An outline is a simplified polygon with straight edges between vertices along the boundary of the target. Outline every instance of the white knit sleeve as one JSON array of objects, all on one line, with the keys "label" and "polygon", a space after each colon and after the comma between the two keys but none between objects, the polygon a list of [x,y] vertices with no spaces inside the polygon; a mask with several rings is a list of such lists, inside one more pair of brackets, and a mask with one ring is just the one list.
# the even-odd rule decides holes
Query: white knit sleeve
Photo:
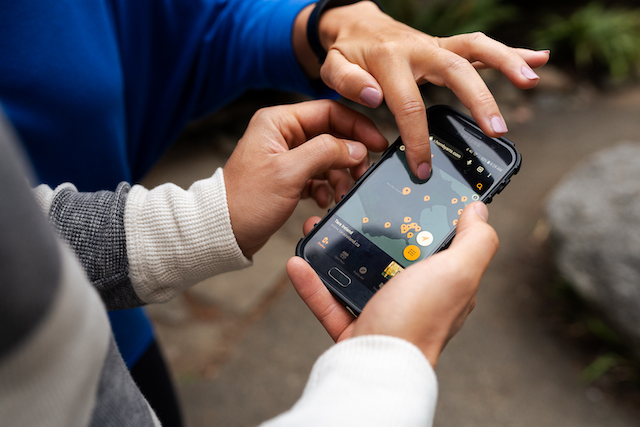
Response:
[{"label": "white knit sleeve", "polygon": [[313,368],[302,396],[292,409],[265,423],[261,427],[305,426],[310,427],[342,426],[395,427],[423,427],[432,425],[437,398],[437,380],[431,365],[419,349],[405,340],[387,336],[364,336],[346,340],[332,347],[318,359]]},{"label": "white knit sleeve", "polygon": [[138,185],[131,187],[125,208],[124,222],[129,263],[129,275],[137,295],[146,303],[154,303],[166,301],[188,287],[208,277],[228,271],[240,269],[251,265],[251,261],[245,258],[236,241],[231,225],[222,170],[220,167],[212,177],[196,182],[186,191],[173,184],[164,184],[149,191]]}]

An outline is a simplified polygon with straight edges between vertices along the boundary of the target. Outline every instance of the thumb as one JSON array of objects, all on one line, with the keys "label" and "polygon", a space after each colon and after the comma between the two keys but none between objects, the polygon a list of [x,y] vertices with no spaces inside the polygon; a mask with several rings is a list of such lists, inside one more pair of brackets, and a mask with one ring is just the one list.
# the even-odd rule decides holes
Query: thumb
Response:
[{"label": "thumb", "polygon": [[457,227],[456,235],[452,242],[448,252],[456,252],[456,258],[465,260],[467,267],[478,268],[484,271],[495,254],[499,245],[498,237],[495,231],[487,222],[489,213],[486,205],[481,202],[474,202],[467,206],[460,217]]},{"label": "thumb", "polygon": [[361,142],[340,139],[328,134],[323,134],[313,138],[301,145],[281,155],[281,157],[286,163],[287,169],[292,177],[303,184],[308,180],[324,173],[331,169],[341,169],[352,168],[366,161],[367,157],[367,148]]}]

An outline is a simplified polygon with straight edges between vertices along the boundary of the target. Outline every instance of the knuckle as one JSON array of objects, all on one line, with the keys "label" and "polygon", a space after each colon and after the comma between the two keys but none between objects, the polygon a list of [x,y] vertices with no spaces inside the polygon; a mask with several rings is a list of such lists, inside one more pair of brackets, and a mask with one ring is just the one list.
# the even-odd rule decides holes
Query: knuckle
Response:
[{"label": "knuckle", "polygon": [[485,223],[483,224],[479,224],[476,226],[481,227],[477,232],[482,233],[482,240],[488,254],[489,253],[494,253],[498,250],[499,244],[499,239],[497,234],[495,230],[489,224]]},{"label": "knuckle", "polygon": [[469,313],[470,313],[475,309],[477,301],[474,297],[470,303],[469,309]]},{"label": "knuckle", "polygon": [[514,50],[511,48],[507,48],[507,52],[504,56],[507,62],[515,62],[519,63],[523,61],[521,56]]},{"label": "knuckle", "polygon": [[257,112],[253,115],[255,116],[260,117],[268,116],[273,113],[273,110],[277,107],[263,107],[256,111]]},{"label": "knuckle", "polygon": [[352,91],[355,87],[354,83],[358,81],[357,77],[357,73],[354,67],[347,65],[342,65],[337,71],[335,75],[336,77],[334,80],[335,89],[340,93],[345,93],[348,91]]},{"label": "knuckle", "polygon": [[482,32],[480,31],[477,31],[467,34],[466,40],[469,45],[474,44],[481,43],[487,40],[488,36]]},{"label": "knuckle", "polygon": [[316,147],[318,155],[338,155],[340,152],[340,148],[335,138],[328,134],[322,134],[317,137],[317,142]]},{"label": "knuckle", "polygon": [[497,251],[499,246],[499,239],[497,234],[493,228],[487,225],[488,229],[486,239],[487,244],[493,251]]},{"label": "knuckle", "polygon": [[444,62],[445,70],[449,77],[463,73],[468,72],[472,67],[468,60],[460,56],[456,55],[450,55]]},{"label": "knuckle", "polygon": [[403,115],[410,118],[426,116],[426,108],[424,104],[421,100],[413,98],[407,98],[402,100],[400,104],[400,110]]},{"label": "knuckle", "polygon": [[375,44],[372,48],[372,52],[374,57],[385,58],[389,58],[397,54],[400,48],[400,47],[397,41],[393,40],[394,41],[385,41]]},{"label": "knuckle", "polygon": [[275,113],[274,110],[278,107],[263,107],[256,111],[249,122],[256,123],[262,123],[271,120]]},{"label": "knuckle", "polygon": [[495,100],[493,96],[489,90],[483,90],[476,94],[474,98],[474,102],[475,106],[483,109],[488,108],[492,108],[496,105]]}]

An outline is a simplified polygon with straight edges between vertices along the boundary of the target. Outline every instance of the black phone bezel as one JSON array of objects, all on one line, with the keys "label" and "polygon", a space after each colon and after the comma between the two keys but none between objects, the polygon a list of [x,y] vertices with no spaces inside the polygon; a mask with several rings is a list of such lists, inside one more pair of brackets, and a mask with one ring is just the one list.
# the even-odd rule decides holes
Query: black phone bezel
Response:
[{"label": "black phone bezel", "polygon": [[[487,204],[491,203],[493,197],[500,192],[510,181],[511,177],[519,172],[522,160],[522,156],[517,150],[513,142],[504,137],[494,138],[486,136],[472,118],[449,106],[443,105],[438,105],[428,108],[427,113],[430,122],[430,133],[438,136],[439,132],[433,132],[433,128],[440,129],[440,134],[445,133],[452,138],[465,138],[460,135],[454,135],[436,126],[435,115],[447,115],[453,117],[465,126],[465,131],[469,128],[469,133],[476,138],[488,139],[501,142],[513,155],[513,160],[503,178],[499,181],[494,182],[489,189],[478,199]],[[399,136],[396,141],[386,150],[377,162],[371,165],[368,169],[357,181],[352,188],[334,207],[329,209],[324,217],[314,227],[308,234],[299,241],[296,247],[296,255],[302,257],[309,265],[313,266],[304,255],[304,248],[318,230],[332,217],[332,213],[350,198],[367,178],[371,174],[387,159],[403,144]],[[318,274],[323,283],[336,298],[355,316],[361,312],[364,306],[360,307],[358,303],[344,293],[346,289],[325,279],[322,275]],[[457,229],[453,229],[446,238],[441,241],[434,254],[447,248],[455,235]]]}]

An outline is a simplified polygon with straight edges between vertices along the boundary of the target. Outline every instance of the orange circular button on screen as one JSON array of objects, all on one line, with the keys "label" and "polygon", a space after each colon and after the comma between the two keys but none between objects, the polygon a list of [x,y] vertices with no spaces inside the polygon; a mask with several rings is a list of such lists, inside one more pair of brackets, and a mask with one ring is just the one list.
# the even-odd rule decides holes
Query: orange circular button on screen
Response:
[{"label": "orange circular button on screen", "polygon": [[420,250],[417,246],[413,245],[408,245],[403,251],[403,255],[406,259],[410,261],[414,261],[418,259],[420,255],[421,251]]}]

